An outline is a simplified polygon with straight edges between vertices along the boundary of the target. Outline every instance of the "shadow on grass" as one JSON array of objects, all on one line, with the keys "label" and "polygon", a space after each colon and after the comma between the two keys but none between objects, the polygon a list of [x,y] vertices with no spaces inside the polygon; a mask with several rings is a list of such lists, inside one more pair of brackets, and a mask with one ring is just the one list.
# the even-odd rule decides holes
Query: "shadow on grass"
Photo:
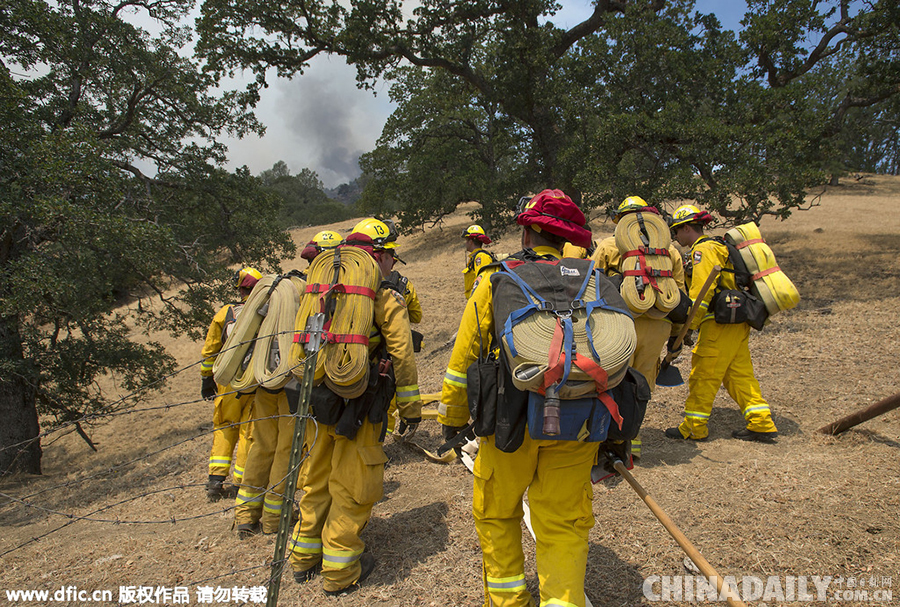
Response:
[{"label": "shadow on grass", "polygon": [[378,561],[386,565],[373,572],[372,583],[394,584],[410,576],[411,572],[434,555],[443,552],[447,546],[449,534],[446,518],[448,513],[448,505],[444,502],[435,502],[416,508],[396,513],[389,517],[372,516],[362,537],[372,549]]}]

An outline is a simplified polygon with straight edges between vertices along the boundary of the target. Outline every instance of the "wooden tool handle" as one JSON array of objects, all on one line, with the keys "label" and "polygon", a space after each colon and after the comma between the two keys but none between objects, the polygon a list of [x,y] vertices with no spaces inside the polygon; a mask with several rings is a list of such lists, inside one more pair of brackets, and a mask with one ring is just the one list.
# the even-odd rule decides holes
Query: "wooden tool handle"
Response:
[{"label": "wooden tool handle", "polygon": [[895,394],[856,412],[819,429],[818,432],[823,434],[836,435],[863,422],[900,407],[900,394]]},{"label": "wooden tool handle", "polygon": [[[654,500],[636,480],[621,461],[614,461],[614,467],[632,487],[691,560],[695,563],[705,577],[715,581],[716,587],[721,598],[724,584],[724,580],[713,567],[692,544]],[[732,607],[746,607],[745,603],[738,598],[726,597],[727,604]]]},{"label": "wooden tool handle", "polygon": [[[685,336],[690,329],[691,324],[706,294],[713,284],[721,271],[721,266],[715,265],[706,280],[692,305],[687,318],[673,345],[673,350],[677,350],[683,342]],[[664,364],[670,363],[675,356],[668,352],[664,360]]]}]

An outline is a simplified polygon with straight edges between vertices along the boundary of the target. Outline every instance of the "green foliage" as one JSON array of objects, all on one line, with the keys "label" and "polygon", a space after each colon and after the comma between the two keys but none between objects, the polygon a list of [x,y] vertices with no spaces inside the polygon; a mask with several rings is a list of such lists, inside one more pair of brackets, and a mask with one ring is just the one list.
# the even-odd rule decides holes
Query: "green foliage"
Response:
[{"label": "green foliage", "polygon": [[312,225],[320,225],[348,219],[355,216],[353,208],[330,199],[326,194],[317,173],[307,168],[302,169],[298,175],[291,175],[285,161],[278,161],[272,168],[261,172],[260,178],[265,190],[277,199],[280,205],[279,224],[284,228]]},{"label": "green foliage", "polygon": [[[71,420],[111,405],[98,380],[107,375],[129,391],[173,371],[174,361],[160,343],[132,340],[130,326],[202,337],[218,301],[231,296],[228,284],[234,262],[272,268],[294,248],[288,237],[274,223],[279,204],[245,168],[231,174],[219,167],[226,149],[214,139],[223,130],[238,135],[261,130],[247,110],[245,94],[213,94],[216,80],[178,53],[189,37],[176,23],[193,7],[190,1],[170,0],[151,3],[56,2],[26,1],[0,3],[0,119],[5,127],[0,132],[0,295],[0,347],[10,391],[0,403],[3,412],[14,401],[40,407],[46,422]],[[125,14],[145,9],[157,20],[162,32],[155,38],[126,21]],[[5,469],[11,453],[0,448],[0,473]]]},{"label": "green foliage", "polygon": [[360,164],[369,179],[360,202],[361,208],[365,213],[382,216],[397,215],[406,229],[424,225],[454,211],[460,203],[472,200],[482,201],[483,207],[475,217],[489,229],[497,221],[505,206],[491,203],[502,200],[520,184],[517,145],[522,143],[511,131],[509,119],[496,106],[484,102],[475,89],[450,77],[446,73],[415,68],[395,70],[391,96],[399,106],[386,123],[376,150],[361,157]]},{"label": "green foliage", "polygon": [[[593,14],[567,31],[553,23],[557,4],[551,0],[425,0],[408,17],[400,3],[355,0],[348,5],[323,1],[265,0],[253,4],[206,0],[199,23],[201,51],[223,72],[240,67],[255,69],[261,86],[267,68],[275,66],[280,74],[296,74],[318,52],[340,54],[356,65],[362,86],[381,76],[396,79],[392,95],[399,104],[375,150],[362,159],[372,177],[362,202],[371,212],[397,212],[410,227],[438,220],[463,200],[479,200],[484,222],[505,222],[518,195],[546,187],[561,187],[587,207],[612,206],[633,193],[659,204],[693,198],[731,222],[768,215],[784,217],[804,205],[808,188],[826,182],[837,146],[830,143],[860,108],[881,108],[900,91],[899,10],[894,0],[853,3],[843,0],[750,0],[739,39],[711,16],[696,13],[693,0],[643,0],[593,3]],[[849,66],[836,89],[822,90],[818,72],[838,58]]]}]

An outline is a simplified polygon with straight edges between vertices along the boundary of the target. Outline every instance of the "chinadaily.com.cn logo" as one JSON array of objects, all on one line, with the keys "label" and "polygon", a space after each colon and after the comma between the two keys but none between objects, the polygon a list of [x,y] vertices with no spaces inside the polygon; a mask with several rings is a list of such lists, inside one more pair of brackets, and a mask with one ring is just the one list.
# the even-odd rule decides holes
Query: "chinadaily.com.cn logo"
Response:
[{"label": "chinadaily.com.cn logo", "polygon": [[744,601],[783,602],[787,601],[808,602],[858,602],[862,601],[889,602],[893,600],[892,578],[887,576],[844,577],[840,576],[770,576],[766,577],[750,576],[723,576],[720,590],[717,578],[689,575],[660,576],[653,574],[644,580],[642,587],[643,596],[649,601],[659,602],[688,601],[726,602],[730,598]]}]

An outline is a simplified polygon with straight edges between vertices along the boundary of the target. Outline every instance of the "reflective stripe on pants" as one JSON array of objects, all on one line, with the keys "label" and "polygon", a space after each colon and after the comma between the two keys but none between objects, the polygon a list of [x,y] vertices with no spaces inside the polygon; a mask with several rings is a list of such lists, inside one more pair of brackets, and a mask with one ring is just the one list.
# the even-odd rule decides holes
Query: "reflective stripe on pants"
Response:
[{"label": "reflective stripe on pants", "polygon": [[522,498],[527,489],[532,524],[537,538],[536,554],[541,600],[584,607],[584,581],[588,551],[588,534],[594,523],[590,471],[597,452],[597,444],[568,441],[532,440],[527,431],[522,446],[513,453],[502,452],[494,446],[493,437],[482,439],[475,465],[475,483],[473,497],[473,513],[483,555],[485,605],[504,607],[522,607],[532,604],[532,599],[524,585],[524,557],[521,538]]},{"label": "reflective stripe on pants", "polygon": [[[273,533],[277,531],[280,515],[280,509],[269,508],[264,510],[263,502],[268,500],[270,507],[282,501],[294,428],[294,418],[290,413],[285,392],[281,391],[275,394],[258,390],[255,397],[254,418],[252,431],[253,439],[248,454],[241,486],[235,508],[235,520],[237,524],[250,524],[261,521],[263,533]],[[259,492],[266,493],[265,499],[241,502],[241,493]]]},{"label": "reflective stripe on pants", "polygon": [[746,323],[736,324],[720,324],[713,321],[705,321],[701,324],[697,343],[693,351],[692,364],[689,380],[689,394],[685,404],[684,420],[680,426],[681,433],[695,439],[708,437],[708,422],[719,387],[724,385],[731,398],[737,403],[745,417],[748,429],[759,432],[773,432],[777,430],[772,418],[768,403],[762,397],[759,382],[755,379],[749,348],[749,337],[750,327]]},{"label": "reflective stripe on pants", "polygon": [[318,553],[294,549],[290,554],[291,567],[296,571],[308,570],[322,560],[323,588],[328,591],[341,590],[357,581],[361,572],[359,558],[366,546],[359,536],[368,522],[373,504],[383,496],[383,480],[384,464],[387,460],[379,440],[381,424],[374,425],[366,419],[353,440],[336,434],[334,426],[317,425],[311,418],[307,423],[305,448],[310,451],[301,471],[301,482],[304,493],[300,500],[300,520],[295,527],[293,535],[308,542],[321,541],[322,551]]}]

